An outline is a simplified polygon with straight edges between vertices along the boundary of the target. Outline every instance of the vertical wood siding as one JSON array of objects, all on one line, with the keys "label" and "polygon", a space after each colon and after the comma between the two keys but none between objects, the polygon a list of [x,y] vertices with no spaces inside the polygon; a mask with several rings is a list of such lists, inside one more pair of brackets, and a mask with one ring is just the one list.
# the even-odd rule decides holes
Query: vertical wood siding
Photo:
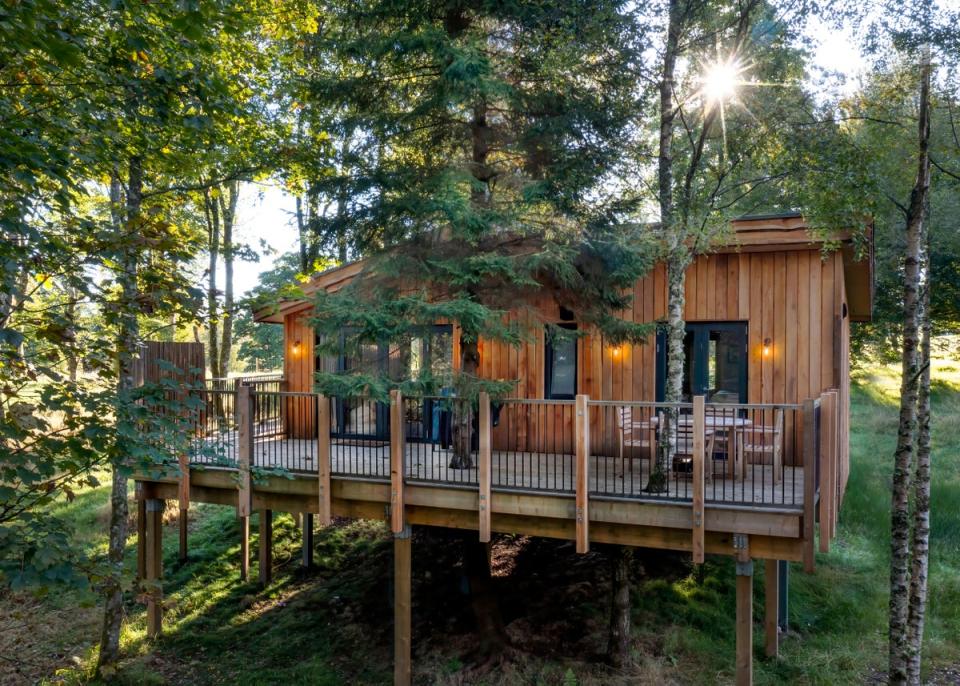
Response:
[{"label": "vertical wood siding", "polygon": [[[841,388],[842,422],[846,423],[849,398],[849,321],[841,315],[845,300],[842,257],[839,251],[823,255],[818,249],[743,253],[724,253],[697,257],[687,272],[685,317],[688,322],[746,321],[748,326],[748,401],[752,403],[799,403],[829,388]],[[595,399],[655,401],[656,392],[656,354],[655,335],[642,344],[613,348],[596,335],[585,335],[578,346],[578,391]],[[483,378],[517,381],[515,397],[543,398],[545,387],[545,338],[542,324],[559,320],[558,304],[546,299],[535,307],[510,313],[509,318],[531,326],[530,340],[516,347],[482,339],[480,373]],[[572,450],[573,412],[557,407],[550,417],[534,416],[532,407],[514,407],[508,421],[505,415],[492,437],[497,445],[521,442],[536,448],[566,452]],[[285,373],[288,391],[312,390],[314,366],[313,335],[303,315],[289,315],[285,321]],[[622,315],[639,323],[661,320],[666,316],[666,270],[660,265],[635,285],[632,304]],[[594,436],[615,432],[615,427],[591,427]],[[762,355],[763,340],[768,338],[773,342],[770,356]],[[294,359],[291,349],[295,340],[301,341],[300,354]],[[315,426],[311,423],[299,432],[311,436]],[[792,414],[785,429],[792,432]]]}]

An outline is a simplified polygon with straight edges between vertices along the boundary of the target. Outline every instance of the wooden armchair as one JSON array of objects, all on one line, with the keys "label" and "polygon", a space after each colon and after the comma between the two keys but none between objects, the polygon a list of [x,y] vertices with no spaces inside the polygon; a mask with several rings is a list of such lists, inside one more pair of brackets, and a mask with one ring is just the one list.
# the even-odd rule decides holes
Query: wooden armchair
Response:
[{"label": "wooden armchair", "polygon": [[[619,457],[622,462],[624,455],[624,448],[639,448],[648,449],[651,469],[655,463],[657,442],[656,437],[656,429],[660,421],[660,417],[644,420],[634,420],[632,407],[623,407],[616,410],[617,417],[619,446]],[[632,472],[632,459],[629,466]]]},{"label": "wooden armchair", "polygon": [[772,464],[774,483],[778,483],[782,480],[783,470],[782,460],[783,450],[783,436],[784,414],[782,409],[777,409],[774,414],[774,425],[754,424],[737,428],[737,444],[742,457],[743,468],[746,469],[746,465],[751,463]]},{"label": "wooden armchair", "polygon": [[[694,434],[692,424],[680,421],[677,425],[676,448],[673,459],[673,467],[676,474],[693,477]],[[706,427],[704,434],[704,475],[705,481],[711,481],[713,474],[713,457],[716,434],[715,430]]]}]

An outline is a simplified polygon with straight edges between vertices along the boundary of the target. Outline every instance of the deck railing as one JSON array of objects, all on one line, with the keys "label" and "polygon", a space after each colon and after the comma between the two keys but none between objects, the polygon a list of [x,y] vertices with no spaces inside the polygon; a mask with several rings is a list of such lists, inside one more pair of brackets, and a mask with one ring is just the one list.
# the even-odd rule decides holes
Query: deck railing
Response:
[{"label": "deck railing", "polygon": [[579,395],[576,401],[512,399],[492,401],[482,393],[478,401],[443,396],[403,397],[395,392],[389,402],[367,397],[338,398],[265,389],[265,384],[242,385],[236,390],[194,390],[199,401],[188,425],[191,464],[285,470],[296,474],[452,485],[486,491],[514,490],[575,496],[584,520],[589,499],[624,499],[689,505],[702,521],[704,508],[723,506],[792,510],[802,513],[806,536],[818,519],[833,533],[847,469],[840,439],[842,414],[836,390],[801,404],[711,404],[697,397],[694,403],[659,403],[595,400]]}]

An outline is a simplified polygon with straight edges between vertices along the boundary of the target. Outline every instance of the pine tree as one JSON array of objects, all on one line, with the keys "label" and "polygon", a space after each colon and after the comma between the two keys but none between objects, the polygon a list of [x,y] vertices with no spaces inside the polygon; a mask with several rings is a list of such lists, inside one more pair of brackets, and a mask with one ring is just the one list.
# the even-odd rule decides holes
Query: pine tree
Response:
[{"label": "pine tree", "polygon": [[[312,106],[336,111],[336,127],[354,132],[350,176],[336,180],[350,201],[345,220],[352,226],[352,250],[368,256],[369,269],[348,289],[318,298],[315,311],[318,330],[332,335],[349,328],[350,342],[400,339],[423,326],[445,321],[458,325],[461,371],[454,384],[461,396],[472,397],[484,383],[477,379],[479,336],[518,345],[540,322],[531,304],[546,294],[613,341],[640,340],[650,328],[621,321],[615,313],[630,302],[624,293],[651,265],[654,250],[642,229],[626,221],[639,198],[608,185],[618,168],[636,109],[636,72],[642,36],[625,2],[594,0],[575,4],[560,2],[419,2],[333,3],[328,26],[316,35],[316,70]],[[341,393],[346,385],[384,392],[384,380],[361,374],[350,379],[322,375],[321,387]],[[506,323],[506,310],[529,310],[529,325]],[[470,467],[469,451],[455,450],[454,466]]]}]

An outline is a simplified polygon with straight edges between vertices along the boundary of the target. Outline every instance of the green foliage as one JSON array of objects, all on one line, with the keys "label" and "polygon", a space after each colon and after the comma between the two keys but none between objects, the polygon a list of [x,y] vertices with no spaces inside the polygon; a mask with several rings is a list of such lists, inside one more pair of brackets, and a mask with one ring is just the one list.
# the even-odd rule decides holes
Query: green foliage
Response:
[{"label": "green foliage", "polygon": [[515,345],[544,321],[505,322],[506,311],[533,307],[538,300],[551,301],[575,311],[579,320],[616,340],[638,340],[650,329],[620,321],[615,313],[630,305],[624,290],[651,267],[655,251],[644,229],[628,221],[640,198],[631,191],[609,194],[607,186],[623,162],[622,150],[636,107],[635,68],[645,45],[628,3],[600,0],[574,5],[559,2],[491,4],[479,3],[328,3],[329,21],[314,38],[310,54],[315,66],[308,106],[333,113],[328,122],[340,132],[360,131],[351,150],[364,164],[317,183],[323,193],[343,192],[353,201],[346,214],[353,252],[364,255],[371,266],[351,288],[317,298],[315,324],[331,340],[346,326],[353,341],[395,340],[441,320],[459,325],[466,357],[479,336]]}]

